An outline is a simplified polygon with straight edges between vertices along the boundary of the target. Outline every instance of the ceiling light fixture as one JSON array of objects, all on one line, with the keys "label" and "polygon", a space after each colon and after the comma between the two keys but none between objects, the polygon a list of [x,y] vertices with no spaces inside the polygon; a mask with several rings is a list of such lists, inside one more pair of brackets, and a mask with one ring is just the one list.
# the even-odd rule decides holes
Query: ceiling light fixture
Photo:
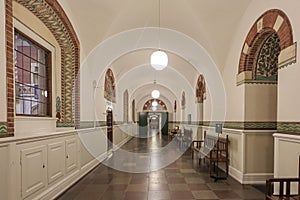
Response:
[{"label": "ceiling light fixture", "polygon": [[161,70],[165,68],[168,64],[168,56],[165,52],[160,50],[160,0],[159,0],[158,5],[158,16],[159,34],[159,38],[158,36],[159,42],[159,47],[158,51],[156,51],[151,54],[150,61],[151,66],[156,70]]},{"label": "ceiling light fixture", "polygon": [[154,107],[158,106],[158,102],[155,100],[153,101],[152,102],[152,106]]},{"label": "ceiling light fixture", "polygon": [[[151,92],[151,94],[152,98],[156,99],[159,98],[160,94],[159,90],[155,89]],[[156,82],[154,79],[154,88],[156,88]]]},{"label": "ceiling light fixture", "polygon": [[159,90],[153,90],[151,94],[152,98],[156,99],[159,98],[160,94]]}]

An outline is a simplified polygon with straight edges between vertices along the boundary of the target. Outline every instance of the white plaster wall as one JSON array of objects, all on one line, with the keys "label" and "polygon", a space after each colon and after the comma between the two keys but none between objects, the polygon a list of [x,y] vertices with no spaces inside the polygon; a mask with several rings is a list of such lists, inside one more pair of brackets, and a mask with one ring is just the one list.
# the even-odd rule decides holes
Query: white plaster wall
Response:
[{"label": "white plaster wall", "polygon": [[245,173],[262,173],[266,174],[267,173],[271,174],[273,173],[274,165],[274,140],[272,134],[272,132],[266,133],[257,131],[256,133],[252,133],[248,134],[245,135],[245,153],[244,157],[245,163]]},{"label": "white plaster wall", "polygon": [[[297,58],[297,63],[280,70],[279,72],[278,91],[278,121],[299,121],[300,119],[300,108],[299,104],[300,100],[300,95],[299,93],[300,89],[299,78],[300,72],[300,68],[299,59]],[[299,57],[299,53],[296,56]]]},{"label": "white plaster wall", "polygon": [[277,117],[277,85],[255,84],[246,84],[245,87],[246,88],[245,95],[245,121],[276,121]]},{"label": "white plaster wall", "polygon": [[214,119],[211,119],[212,114],[210,113],[212,112],[211,97],[209,90],[207,90],[206,95],[206,100],[204,100],[203,105],[203,121],[211,121]]},{"label": "white plaster wall", "polygon": [[0,121],[6,121],[7,117],[7,116],[6,108],[7,110],[6,100],[6,57],[5,33],[5,0],[1,0],[0,3],[0,103],[1,101],[0,108]]}]

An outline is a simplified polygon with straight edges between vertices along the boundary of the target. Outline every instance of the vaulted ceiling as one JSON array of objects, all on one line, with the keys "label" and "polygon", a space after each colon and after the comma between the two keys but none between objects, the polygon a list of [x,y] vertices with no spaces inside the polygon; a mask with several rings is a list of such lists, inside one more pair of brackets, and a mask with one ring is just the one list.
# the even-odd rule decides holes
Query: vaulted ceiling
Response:
[{"label": "vaulted ceiling", "polygon": [[[70,0],[58,0],[68,16],[74,27],[78,35],[81,46],[81,58],[86,58],[95,47],[104,41],[113,36],[120,33],[137,28],[156,27],[171,29],[186,35],[202,46],[221,71],[227,59],[228,48],[236,32],[239,21],[252,0],[150,0]],[[136,67],[149,63],[149,56],[153,50],[144,49],[121,56],[112,62],[112,66],[117,81],[122,79],[123,76],[128,76],[128,73],[134,72]],[[194,85],[199,74],[193,65],[186,60],[169,52],[169,66],[186,80],[188,85]],[[149,79],[139,84],[141,85],[149,85]],[[165,87],[172,87],[166,84]]]}]

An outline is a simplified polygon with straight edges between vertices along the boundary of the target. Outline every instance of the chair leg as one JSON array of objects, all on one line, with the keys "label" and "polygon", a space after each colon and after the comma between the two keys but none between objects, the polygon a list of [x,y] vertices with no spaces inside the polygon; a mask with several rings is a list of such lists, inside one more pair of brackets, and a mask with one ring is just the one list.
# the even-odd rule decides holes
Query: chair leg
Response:
[{"label": "chair leg", "polygon": [[227,161],[226,163],[226,175],[228,178],[229,167],[229,163]]}]

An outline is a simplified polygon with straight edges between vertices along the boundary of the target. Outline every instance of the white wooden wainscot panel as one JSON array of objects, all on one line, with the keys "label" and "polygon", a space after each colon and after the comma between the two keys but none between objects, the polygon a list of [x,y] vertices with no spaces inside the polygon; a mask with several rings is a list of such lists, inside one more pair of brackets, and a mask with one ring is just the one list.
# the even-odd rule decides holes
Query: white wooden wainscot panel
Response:
[{"label": "white wooden wainscot panel", "polygon": [[76,138],[71,138],[73,139],[67,139],[66,142],[66,173],[70,173],[71,172],[77,168],[77,142]]},{"label": "white wooden wainscot panel", "polygon": [[65,141],[59,141],[61,142],[57,142],[49,144],[48,145],[48,184],[50,184],[55,181],[64,176],[65,164]]},{"label": "white wooden wainscot panel", "polygon": [[45,187],[47,183],[46,170],[46,161],[47,161],[46,157],[47,152],[46,145],[42,145],[37,147],[21,150],[21,176],[22,198],[24,198],[32,194]]}]

